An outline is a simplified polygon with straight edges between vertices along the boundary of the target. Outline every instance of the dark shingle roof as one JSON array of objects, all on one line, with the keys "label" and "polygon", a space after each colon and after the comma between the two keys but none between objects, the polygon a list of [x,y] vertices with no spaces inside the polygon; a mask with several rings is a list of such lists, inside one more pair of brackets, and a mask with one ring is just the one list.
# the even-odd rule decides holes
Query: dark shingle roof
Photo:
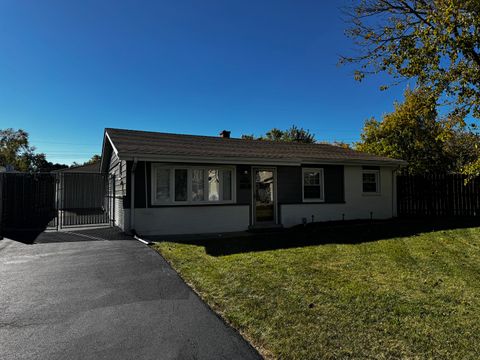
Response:
[{"label": "dark shingle roof", "polygon": [[97,162],[68,168],[61,169],[53,171],[54,172],[59,172],[66,173],[64,172],[71,173],[99,173],[100,171],[100,161]]},{"label": "dark shingle roof", "polygon": [[372,163],[383,163],[393,165],[403,165],[405,161],[372,155],[328,144],[306,144],[298,143],[240,139],[178,134],[107,128],[106,131],[118,152],[120,159],[135,156],[139,157],[146,156],[150,157],[163,156],[205,158],[228,160],[235,160],[244,159],[285,161],[308,162]]}]

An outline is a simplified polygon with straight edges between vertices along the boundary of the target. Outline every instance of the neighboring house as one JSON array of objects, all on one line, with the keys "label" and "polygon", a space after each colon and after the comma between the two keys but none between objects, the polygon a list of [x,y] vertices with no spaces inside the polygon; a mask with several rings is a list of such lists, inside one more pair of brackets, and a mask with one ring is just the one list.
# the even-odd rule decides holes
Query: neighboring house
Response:
[{"label": "neighboring house", "polygon": [[96,162],[83,165],[65,168],[59,169],[57,170],[53,170],[52,173],[99,173],[100,171],[100,165],[101,165],[100,161]]},{"label": "neighboring house", "polygon": [[87,208],[93,213],[102,209],[108,208],[105,204],[106,199],[105,194],[108,190],[107,178],[103,175],[100,175],[100,161],[97,162],[66,168],[50,171],[57,176],[57,183],[56,190],[57,198],[56,202],[61,209],[69,211],[84,212]]},{"label": "neighboring house", "polygon": [[0,166],[0,173],[18,173],[17,169],[16,171],[13,165],[7,165],[5,166]]},{"label": "neighboring house", "polygon": [[289,227],[303,222],[360,219],[384,219],[396,216],[395,172],[400,166],[405,165],[404,161],[375,156],[327,144],[309,144],[237,139],[229,138],[229,132],[223,131],[220,137],[197,136],[115,129],[105,129],[103,145],[101,171],[115,174],[116,224],[126,231],[134,229],[137,233],[148,235],[225,232],[246,230],[253,227],[276,226]]}]

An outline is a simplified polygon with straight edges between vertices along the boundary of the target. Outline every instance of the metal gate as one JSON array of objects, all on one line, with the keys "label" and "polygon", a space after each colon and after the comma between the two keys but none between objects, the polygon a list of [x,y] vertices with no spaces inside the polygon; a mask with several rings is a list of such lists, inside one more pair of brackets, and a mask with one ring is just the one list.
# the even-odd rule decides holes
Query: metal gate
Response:
[{"label": "metal gate", "polygon": [[71,227],[99,225],[111,226],[114,222],[114,179],[112,175],[100,173],[68,173],[4,173],[0,174],[0,210],[1,228],[6,230],[31,229],[57,229]]}]

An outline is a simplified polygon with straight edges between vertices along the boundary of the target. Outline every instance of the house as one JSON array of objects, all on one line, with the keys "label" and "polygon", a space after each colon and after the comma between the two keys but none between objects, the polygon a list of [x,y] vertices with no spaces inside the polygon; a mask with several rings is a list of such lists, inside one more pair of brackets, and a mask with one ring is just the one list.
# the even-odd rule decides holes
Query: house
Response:
[{"label": "house", "polygon": [[104,195],[108,192],[108,179],[104,174],[100,174],[100,161],[91,163],[54,170],[50,172],[56,176],[56,187],[55,191],[56,195],[55,201],[56,207],[60,212],[64,225],[74,225],[77,221],[81,223],[90,222],[96,223],[101,222],[107,222],[108,217],[105,213],[109,207],[107,203],[110,199]]},{"label": "house", "polygon": [[100,171],[100,162],[98,161],[96,162],[90,163],[82,165],[70,167],[68,167],[56,170],[53,170],[52,173],[99,173]]},{"label": "house", "polygon": [[223,131],[220,137],[186,135],[106,128],[104,135],[101,170],[115,175],[115,223],[124,230],[146,235],[227,232],[245,230],[256,227],[277,226],[290,227],[304,222],[359,219],[384,219],[396,216],[395,172],[403,165],[404,161],[371,155],[327,144],[307,144],[239,139],[230,138],[228,131]]}]

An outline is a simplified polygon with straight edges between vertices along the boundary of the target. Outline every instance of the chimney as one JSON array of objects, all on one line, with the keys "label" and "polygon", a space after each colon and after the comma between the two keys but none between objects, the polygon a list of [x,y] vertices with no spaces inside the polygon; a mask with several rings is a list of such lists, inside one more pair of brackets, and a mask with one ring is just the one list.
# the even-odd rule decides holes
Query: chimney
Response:
[{"label": "chimney", "polygon": [[230,131],[225,130],[221,131],[219,135],[221,136],[219,137],[226,138],[230,138],[231,131]]}]

